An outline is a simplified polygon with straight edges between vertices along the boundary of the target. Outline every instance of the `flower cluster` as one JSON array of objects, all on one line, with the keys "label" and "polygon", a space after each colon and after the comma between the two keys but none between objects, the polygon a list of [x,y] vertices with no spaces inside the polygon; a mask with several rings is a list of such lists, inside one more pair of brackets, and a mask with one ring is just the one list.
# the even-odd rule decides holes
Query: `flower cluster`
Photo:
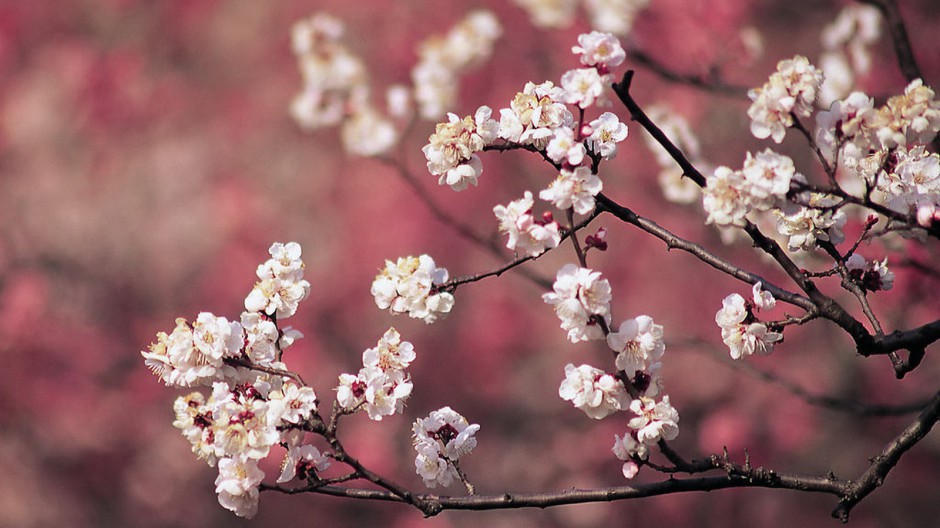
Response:
[{"label": "flower cluster", "polygon": [[649,451],[649,446],[657,444],[660,440],[674,440],[679,434],[678,424],[679,418],[678,412],[671,406],[668,394],[658,402],[650,398],[645,397],[633,400],[630,405],[629,410],[636,416],[628,422],[629,431],[622,437],[615,435],[615,441],[612,450],[615,456],[625,462],[622,469],[624,476],[629,479],[634,477],[639,469],[638,461],[647,460]]},{"label": "flower cluster", "polygon": [[269,250],[271,258],[257,268],[259,281],[247,297],[240,321],[232,321],[204,312],[191,324],[180,318],[171,334],[159,333],[156,342],[142,354],[148,367],[166,384],[185,387],[194,386],[212,387],[210,397],[197,391],[178,398],[174,404],[175,425],[191,444],[193,453],[219,469],[216,487],[220,504],[240,516],[251,518],[257,512],[260,483],[265,474],[258,466],[259,461],[269,455],[274,445],[281,444],[288,448],[288,457],[279,482],[291,480],[296,475],[306,478],[327,467],[330,462],[312,446],[305,445],[295,431],[317,411],[318,400],[314,391],[286,374],[281,358],[283,351],[301,336],[299,332],[278,328],[277,322],[295,314],[298,304],[309,293],[309,283],[304,280],[300,246],[294,242],[286,244],[274,243]]},{"label": "flower cluster", "polygon": [[777,220],[776,225],[778,232],[787,238],[787,243],[789,251],[795,251],[799,250],[810,251],[821,241],[838,244],[844,241],[843,227],[847,219],[846,214],[840,209],[834,207],[839,203],[828,195],[817,193],[808,193],[809,198],[805,205],[792,203],[788,203],[782,208],[774,211]]},{"label": "flower cluster", "polygon": [[292,32],[292,47],[297,58],[304,85],[301,91],[294,99],[290,108],[291,117],[305,130],[313,130],[324,127],[342,125],[341,135],[346,149],[352,153],[364,156],[375,156],[388,151],[398,141],[398,132],[392,122],[380,114],[369,102],[369,82],[365,67],[360,59],[350,52],[342,43],[344,28],[341,21],[322,12],[295,23]]},{"label": "flower cluster", "polygon": [[854,92],[844,99],[833,102],[829,110],[820,112],[817,116],[816,140],[827,159],[838,162],[839,173],[845,187],[859,194],[867,193],[871,199],[903,214],[915,215],[920,225],[929,227],[940,203],[940,157],[926,148],[940,130],[940,101],[936,100],[934,91],[916,79],[906,87],[904,94],[890,97],[884,106],[875,109],[872,98],[861,92]]},{"label": "flower cluster", "polygon": [[872,292],[877,291],[884,291],[892,289],[894,280],[894,273],[889,270],[887,266],[887,258],[881,261],[868,261],[859,254],[854,253],[846,260],[845,265],[848,271],[850,277],[864,289]]},{"label": "flower cluster", "polygon": [[554,221],[550,212],[546,212],[541,218],[537,218],[531,213],[534,203],[531,191],[525,191],[524,198],[510,202],[507,206],[498,205],[492,210],[499,221],[499,231],[508,234],[507,248],[535,257],[550,248],[557,247],[561,239],[558,223]]},{"label": "flower cluster", "polygon": [[744,226],[746,216],[751,210],[766,211],[784,204],[791,180],[803,180],[802,176],[795,172],[793,161],[788,157],[767,149],[754,156],[748,151],[742,170],[735,171],[722,165],[706,178],[706,186],[703,192],[703,206],[708,215],[706,221],[721,226]]},{"label": "flower cluster", "polygon": [[372,420],[380,421],[385,417],[402,411],[404,402],[412,392],[412,383],[404,370],[415,358],[414,348],[410,342],[402,341],[400,335],[394,328],[390,328],[378,342],[376,347],[368,349],[363,353],[363,368],[355,375],[345,373],[340,375],[337,390],[337,402],[342,409],[349,413],[364,409]]},{"label": "flower cluster", "polygon": [[482,164],[476,153],[494,141],[499,123],[490,118],[492,111],[488,106],[481,106],[473,117],[469,116],[461,119],[453,113],[448,114],[449,122],[437,124],[435,132],[429,138],[429,143],[422,149],[427,160],[427,167],[431,174],[440,176],[439,184],[448,185],[457,192],[466,189],[470,184],[477,185],[477,179],[482,172]]},{"label": "flower cluster", "polygon": [[543,295],[545,302],[552,304],[572,342],[606,337],[607,345],[617,354],[615,361],[617,372],[613,374],[586,364],[576,366],[570,363],[565,366],[565,377],[559,388],[559,396],[595,419],[602,419],[618,411],[631,411],[635,416],[627,422],[629,428],[622,438],[615,437],[614,454],[624,462],[623,473],[628,478],[632,478],[648,455],[649,447],[662,439],[672,441],[678,434],[678,412],[670,405],[668,395],[657,402],[654,398],[664,390],[660,372],[665,346],[663,339],[663,328],[647,315],[642,315],[623,321],[616,332],[607,331],[610,324],[610,287],[606,280],[600,279],[600,273],[568,263],[559,271],[554,286],[554,292]]},{"label": "flower cluster", "polygon": [[442,116],[447,109],[455,105],[457,97],[457,82],[459,74],[487,59],[492,53],[495,41],[501,36],[502,29],[496,17],[488,11],[476,11],[469,14],[444,36],[435,36],[422,43],[419,48],[419,62],[412,70],[411,75],[414,86],[414,97],[417,102],[419,115],[424,119],[433,120]]},{"label": "flower cluster", "polygon": [[763,355],[771,353],[774,347],[774,343],[781,341],[784,337],[781,333],[770,331],[766,325],[758,321],[753,312],[757,309],[769,310],[773,308],[777,302],[770,293],[762,290],[762,283],[757,281],[752,290],[752,300],[748,301],[738,294],[730,294],[722,301],[723,307],[716,313],[715,320],[720,328],[723,342],[729,347],[731,358],[736,359],[757,353]]},{"label": "flower cluster", "polygon": [[792,59],[780,61],[777,66],[777,70],[762,87],[751,90],[748,95],[753,102],[746,113],[751,119],[751,131],[754,136],[761,139],[771,137],[775,143],[780,143],[786,135],[786,128],[793,126],[793,117],[808,117],[812,112],[812,108],[823,80],[823,73],[811,64],[805,57],[796,56]]},{"label": "flower cluster", "polygon": [[604,333],[599,322],[610,323],[611,288],[607,280],[601,278],[601,273],[572,264],[566,264],[558,272],[553,287],[554,292],[543,294],[543,301],[555,307],[555,312],[561,321],[561,328],[568,332],[568,338],[573,344],[582,341],[604,339]]},{"label": "flower cluster", "polygon": [[621,36],[625,36],[629,34],[639,13],[649,5],[649,0],[581,0],[514,0],[516,4],[525,9],[534,25],[544,28],[565,28],[571,26],[575,20],[575,15],[580,3],[590,20],[590,26],[602,31]]},{"label": "flower cluster", "polygon": [[[595,160],[610,160],[616,156],[618,146],[628,135],[627,126],[613,113],[605,112],[590,122],[584,121],[584,109],[597,104],[612,79],[609,69],[624,62],[625,53],[618,39],[610,34],[596,31],[580,35],[573,50],[584,67],[567,71],[562,77],[560,87],[549,80],[540,84],[528,83],[512,100],[507,108],[500,109],[498,121],[490,107],[481,105],[473,116],[461,117],[448,113],[448,122],[438,124],[423,149],[429,172],[439,178],[438,183],[459,192],[477,183],[483,169],[478,153],[490,147],[502,150],[520,148],[539,151],[558,168],[557,178],[537,194],[540,199],[553,203],[559,209],[587,215],[594,209],[596,196],[604,186],[596,173]],[[526,190],[523,198],[494,208],[500,231],[509,235],[507,247],[534,256],[558,245],[560,238],[558,226],[549,215],[538,220],[531,215],[533,193]],[[580,118],[576,120],[568,105],[577,105]]]},{"label": "flower cluster", "polygon": [[565,378],[559,388],[559,396],[564,400],[572,402],[575,407],[582,410],[590,417],[596,419],[601,419],[619,410],[624,410],[629,406],[631,399],[624,386],[615,376],[586,364],[576,367],[570,363],[565,366]]},{"label": "flower cluster", "polygon": [[455,300],[451,293],[439,290],[438,287],[448,281],[448,273],[446,269],[437,267],[432,257],[425,255],[402,257],[395,262],[386,260],[386,267],[375,277],[370,290],[379,309],[388,309],[393,313],[406,313],[413,318],[420,319],[429,324],[434,322],[439,317],[450,312]]},{"label": "flower cluster", "polygon": [[220,505],[243,517],[253,517],[258,507],[258,486],[265,474],[258,466],[259,461],[268,456],[273,446],[279,443],[289,447],[288,458],[279,481],[284,482],[292,479],[297,470],[297,450],[301,448],[308,457],[315,455],[315,462],[305,475],[313,475],[312,471],[324,470],[330,463],[312,446],[301,444],[298,437],[292,433],[291,426],[301,422],[317,409],[317,399],[312,389],[299,386],[278,376],[259,377],[252,384],[232,385],[217,381],[208,400],[197,392],[178,398],[174,405],[176,417],[174,424],[191,443],[193,452],[212,466],[218,464],[219,474],[216,483]]},{"label": "flower cluster", "polygon": [[646,315],[641,315],[635,318],[622,321],[618,331],[609,333],[606,338],[608,345],[617,355],[615,362],[617,369],[624,372],[636,388],[644,392],[648,397],[656,396],[660,390],[662,384],[659,372],[661,365],[660,361],[665,351],[665,345],[663,341],[663,326],[654,323],[653,319]]},{"label": "flower cluster", "polygon": [[301,259],[301,246],[293,242],[286,245],[278,243],[273,244],[269,250],[272,258],[257,267],[256,274],[259,280],[245,300],[245,308],[250,312],[262,313],[280,319],[291,317],[296,311],[299,302],[309,294],[310,284],[303,277],[303,263]]},{"label": "flower cluster", "polygon": [[439,485],[446,487],[450,485],[455,478],[461,479],[458,463],[460,458],[470,453],[476,446],[474,435],[481,427],[476,424],[471,424],[461,415],[447,406],[436,411],[431,412],[427,418],[417,419],[413,425],[413,442],[417,455],[415,461],[416,472],[428,487],[433,488]]},{"label": "flower cluster", "polygon": [[302,335],[289,327],[279,330],[274,321],[286,319],[295,313],[298,303],[309,294],[310,283],[304,280],[300,246],[295,241],[287,244],[275,243],[269,249],[270,259],[258,267],[257,274],[260,280],[245,299],[246,311],[241,314],[240,321],[231,321],[207,312],[200,313],[192,324],[179,317],[171,334],[161,332],[157,334],[157,341],[142,353],[146,364],[165,384],[179,387],[212,386],[214,382],[239,381],[246,376],[251,377],[239,363],[243,360],[265,367],[277,367],[282,351]]}]

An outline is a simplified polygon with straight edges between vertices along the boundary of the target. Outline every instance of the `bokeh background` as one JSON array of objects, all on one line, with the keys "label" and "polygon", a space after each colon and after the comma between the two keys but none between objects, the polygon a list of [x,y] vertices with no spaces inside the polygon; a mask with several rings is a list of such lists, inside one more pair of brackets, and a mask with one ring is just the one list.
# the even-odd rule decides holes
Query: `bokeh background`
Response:
[{"label": "bokeh background", "polygon": [[[526,81],[556,80],[576,62],[568,49],[588,26],[583,14],[566,30],[536,29],[521,8],[503,1],[452,2],[183,0],[89,0],[0,3],[0,469],[0,526],[449,526],[762,525],[830,525],[834,498],[774,490],[736,490],[540,510],[444,513],[430,521],[402,505],[358,502],[314,495],[288,497],[265,493],[256,519],[244,522],[218,506],[213,489],[215,470],[196,460],[171,421],[175,392],[155,382],[138,353],[179,316],[192,318],[202,310],[235,318],[272,241],[300,241],[313,291],[291,323],[306,335],[285,358],[328,403],[339,372],[356,372],[361,354],[392,324],[415,345],[419,357],[410,370],[416,388],[404,414],[374,424],[361,415],[345,421],[340,434],[352,452],[374,468],[420,491],[410,444],[410,422],[448,404],[481,426],[477,451],[463,464],[481,494],[623,484],[619,463],[610,452],[613,435],[626,429],[620,418],[593,421],[556,396],[566,362],[607,365],[610,353],[602,344],[569,345],[539,287],[515,272],[459,289],[453,314],[432,327],[375,309],[368,286],[386,258],[427,252],[456,276],[488,270],[507,260],[475,246],[438,221],[399,174],[381,162],[346,156],[335,131],[302,133],[286,112],[301,83],[288,38],[293,21],[321,10],[345,20],[348,45],[366,61],[375,90],[408,80],[418,41],[443,32],[475,7],[492,9],[505,27],[493,59],[464,76],[457,113],[466,115],[482,104],[503,108]],[[614,320],[647,313],[666,328],[665,386],[682,417],[677,447],[689,455],[717,453],[726,445],[732,457],[784,471],[853,477],[910,418],[866,418],[814,407],[782,388],[727,364],[713,316],[725,295],[749,289],[605,216],[593,225],[608,227],[612,250],[590,258],[614,285]],[[677,71],[703,74],[713,67],[733,85],[760,86],[780,59],[820,53],[819,31],[834,19],[843,3],[654,0],[635,25],[635,46]],[[845,336],[823,322],[786,332],[787,341],[770,357],[749,362],[816,393],[876,403],[907,403],[934,394],[940,363],[929,353],[924,365],[899,383],[885,358],[858,359]],[[420,150],[434,124],[419,121],[395,153],[448,212],[485,236],[496,236],[492,207],[545,187],[553,176],[546,165],[521,153],[488,154],[480,186],[455,195],[426,174]],[[605,193],[673,230],[770,277],[778,277],[743,244],[727,246],[703,223],[700,206],[682,207],[664,200],[655,179],[658,168],[635,126],[616,161],[603,167]],[[639,67],[634,91],[641,104],[665,103],[691,122],[709,163],[739,167],[746,152],[770,146],[747,135],[746,99],[709,94],[666,82]],[[940,515],[940,435],[935,433],[906,455],[881,488],[852,513],[854,526],[928,526]],[[935,319],[940,308],[937,279],[898,267],[896,287],[873,301],[889,330]],[[936,41],[940,11],[932,0],[900,2],[927,84],[940,80]],[[881,101],[905,87],[885,36],[873,49],[874,68],[860,86]],[[781,147],[808,176],[819,174],[801,138],[792,133]],[[566,246],[527,267],[546,279],[573,257]],[[751,28],[762,36],[762,53],[746,54],[741,28]],[[937,254],[901,245],[892,262],[906,252],[930,260]],[[883,255],[882,247],[862,247],[868,258]],[[644,469],[639,482],[657,478]]]}]

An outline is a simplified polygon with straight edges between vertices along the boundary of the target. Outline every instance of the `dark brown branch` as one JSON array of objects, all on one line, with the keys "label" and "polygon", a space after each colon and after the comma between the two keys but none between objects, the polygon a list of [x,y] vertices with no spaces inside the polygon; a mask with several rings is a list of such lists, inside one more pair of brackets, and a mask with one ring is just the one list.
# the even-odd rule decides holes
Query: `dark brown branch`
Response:
[{"label": "dark brown branch", "polygon": [[929,406],[923,410],[917,418],[885,447],[880,454],[873,459],[871,464],[861,477],[850,484],[845,490],[842,498],[832,515],[846,523],[852,508],[868,495],[883,484],[884,480],[888,474],[897,464],[904,453],[925,437],[940,418],[940,391],[934,397]]},{"label": "dark brown branch", "polygon": [[[428,505],[427,515],[434,515],[444,510],[489,510],[534,507],[543,508],[555,506],[642,498],[681,492],[710,491],[730,488],[755,487],[784,489],[840,495],[843,484],[838,480],[815,476],[781,475],[768,470],[759,475],[756,471],[752,479],[736,476],[723,476],[681,479],[670,478],[664,481],[634,486],[623,486],[600,489],[571,489],[557,492],[541,493],[508,493],[500,495],[478,495],[458,497],[431,495],[413,495],[414,499]],[[299,488],[290,490],[271,487],[269,489],[291,494],[311,492],[357,499],[407,502],[389,491],[326,486],[314,489]]]},{"label": "dark brown branch", "polygon": [[630,88],[634,74],[634,70],[629,70],[624,75],[620,83],[614,83],[612,87],[618,97],[631,114],[631,119],[641,125],[670,155],[677,163],[683,171],[683,175],[690,178],[701,187],[705,187],[706,179],[686,157],[650,119],[630,94]]}]

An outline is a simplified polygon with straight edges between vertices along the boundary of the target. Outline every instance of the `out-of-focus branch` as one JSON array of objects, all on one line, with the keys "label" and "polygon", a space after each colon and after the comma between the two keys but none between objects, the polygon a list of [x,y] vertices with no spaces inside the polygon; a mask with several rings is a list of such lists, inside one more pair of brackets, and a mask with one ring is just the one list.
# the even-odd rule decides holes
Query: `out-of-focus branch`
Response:
[{"label": "out-of-focus branch", "polygon": [[683,342],[699,350],[705,350],[705,356],[710,358],[724,365],[771,384],[778,386],[809,405],[837,412],[871,417],[908,415],[922,410],[932,401],[928,399],[900,405],[870,404],[814,393],[800,385],[775,373],[755,367],[749,362],[733,360],[728,356],[727,351],[718,354],[706,341],[699,339],[694,339]]},{"label": "out-of-focus branch", "polygon": [[902,455],[927,435],[940,418],[940,392],[938,392],[930,403],[909,426],[884,447],[881,453],[872,459],[871,465],[860,477],[847,486],[842,494],[843,498],[831,514],[846,523],[852,508],[868,495],[883,484],[884,480],[890,471],[896,466]]},{"label": "out-of-focus branch", "polygon": [[715,70],[711,70],[707,75],[689,74],[677,72],[653,58],[645,52],[635,48],[625,50],[629,60],[648,69],[663,79],[670,82],[688,85],[704,91],[738,98],[746,96],[749,88],[725,83],[717,74]]},{"label": "out-of-focus branch", "polygon": [[886,20],[891,37],[900,70],[908,82],[923,77],[917,63],[910,42],[905,25],[895,0],[859,0],[863,3],[871,5],[879,9]]}]

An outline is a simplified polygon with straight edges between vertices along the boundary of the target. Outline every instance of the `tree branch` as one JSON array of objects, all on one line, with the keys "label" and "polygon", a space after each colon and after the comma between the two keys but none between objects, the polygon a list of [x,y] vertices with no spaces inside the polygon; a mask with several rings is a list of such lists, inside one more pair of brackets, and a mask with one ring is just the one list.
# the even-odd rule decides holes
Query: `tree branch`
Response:
[{"label": "tree branch", "polygon": [[847,486],[839,503],[831,515],[846,523],[852,508],[868,495],[883,484],[885,478],[888,474],[898,463],[902,455],[926,436],[940,417],[940,392],[938,392],[930,403],[911,424],[890,442],[886,445],[882,452],[873,459],[871,464],[861,477]]},{"label": "tree branch", "polygon": [[711,253],[703,247],[690,241],[681,238],[650,220],[635,213],[630,209],[615,202],[603,194],[598,194],[596,198],[599,207],[611,213],[619,219],[636,226],[665,242],[669,249],[679,249],[691,254],[706,264],[735,278],[752,285],[758,282],[763,282],[763,289],[772,293],[776,299],[798,306],[810,312],[816,312],[816,306],[810,299],[783,289],[771,283],[761,276],[751,273],[732,264]]}]

